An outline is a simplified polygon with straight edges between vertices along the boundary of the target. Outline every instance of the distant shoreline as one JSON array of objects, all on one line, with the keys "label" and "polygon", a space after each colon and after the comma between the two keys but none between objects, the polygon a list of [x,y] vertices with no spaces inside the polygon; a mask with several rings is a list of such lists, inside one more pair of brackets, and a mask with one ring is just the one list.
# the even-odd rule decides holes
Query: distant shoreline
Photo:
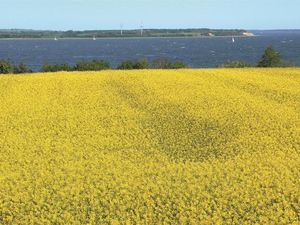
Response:
[{"label": "distant shoreline", "polygon": [[139,28],[141,29],[129,30],[97,30],[75,31],[72,30],[66,31],[28,30],[20,30],[16,29],[6,30],[0,30],[0,39],[7,38],[55,38],[59,39],[66,38],[130,38],[159,38],[168,37],[166,38],[175,37],[212,37],[219,36],[217,37],[226,36],[252,36],[253,34],[247,30],[237,29],[211,29],[207,28],[191,29],[153,29]]},{"label": "distant shoreline", "polygon": [[[161,37],[102,37],[96,38],[96,42],[98,40],[105,40],[105,39],[109,40],[116,39],[120,40],[122,39],[126,40],[133,39],[205,39],[224,38],[233,38],[231,37],[238,38],[248,38],[260,36],[262,35],[254,35],[250,36],[240,35],[233,36],[235,35],[231,36],[194,36],[196,37],[188,36],[181,36]],[[51,40],[55,41],[54,38],[0,38],[0,40]],[[75,37],[65,37],[63,38],[57,38],[57,41],[62,40],[89,40],[94,41],[92,37],[91,38],[83,37],[85,38]]]}]

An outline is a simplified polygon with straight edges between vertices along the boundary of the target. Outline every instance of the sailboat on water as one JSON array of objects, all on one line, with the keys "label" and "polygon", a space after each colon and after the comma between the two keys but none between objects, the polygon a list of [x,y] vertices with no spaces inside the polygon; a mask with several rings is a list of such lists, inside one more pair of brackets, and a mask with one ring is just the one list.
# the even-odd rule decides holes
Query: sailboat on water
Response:
[{"label": "sailboat on water", "polygon": [[94,42],[96,39],[96,37],[94,35],[93,38]]},{"label": "sailboat on water", "polygon": [[235,40],[233,36],[232,39],[232,43],[235,43]]},{"label": "sailboat on water", "polygon": [[58,40],[56,36],[54,37],[54,41],[57,41]]}]

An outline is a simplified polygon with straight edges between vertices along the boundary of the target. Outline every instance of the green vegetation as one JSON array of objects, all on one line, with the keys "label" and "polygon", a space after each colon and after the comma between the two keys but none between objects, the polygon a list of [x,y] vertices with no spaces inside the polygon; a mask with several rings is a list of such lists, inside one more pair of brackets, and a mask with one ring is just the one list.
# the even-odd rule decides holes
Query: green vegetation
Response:
[{"label": "green vegetation", "polygon": [[77,62],[75,66],[72,66],[66,63],[62,64],[52,64],[44,63],[42,67],[41,72],[49,72],[68,71],[97,71],[101,70],[110,69],[110,67],[109,63],[103,60],[95,60],[89,61],[84,60]]},{"label": "green vegetation", "polygon": [[258,62],[258,67],[276,67],[280,66],[282,61],[280,53],[278,52],[277,52],[271,45],[266,48],[262,57],[259,63]]},{"label": "green vegetation", "polygon": [[[120,70],[127,70],[150,69],[174,69],[187,68],[188,66],[180,60],[173,61],[169,59],[165,58],[161,58],[159,59],[155,59],[151,64],[147,59],[137,60],[125,60],[118,65],[115,69]],[[48,72],[69,71],[97,71],[109,69],[113,69],[107,61],[101,60],[93,60],[91,61],[83,60],[76,63],[74,67],[68,64],[52,64],[44,63],[42,67],[41,72]]]},{"label": "green vegetation", "polygon": [[262,57],[257,66],[260,67],[287,67],[294,66],[293,63],[283,60],[280,53],[273,48],[272,45],[271,45],[266,48]]},{"label": "green vegetation", "polygon": [[103,60],[93,60],[91,61],[84,60],[77,62],[73,69],[73,70],[78,71],[94,71],[110,69],[111,68],[109,63]]},{"label": "green vegetation", "polygon": [[123,61],[120,65],[117,66],[117,69],[152,69],[174,69],[187,68],[187,65],[181,61],[179,60],[173,61],[169,59],[165,58],[161,58],[153,60],[152,64],[149,64],[148,60],[147,59],[139,60],[127,60]]},{"label": "green vegetation", "polygon": [[[115,69],[122,70],[127,70],[150,69],[174,69],[187,68],[186,64],[179,60],[173,61],[169,59],[165,58],[155,59],[151,64],[147,59],[137,60],[125,60],[118,65]],[[74,67],[68,64],[51,64],[45,63],[42,67],[41,72],[48,72],[69,71],[97,71],[109,69],[113,69],[107,61],[101,60],[93,60],[91,61],[83,60],[76,63]]]},{"label": "green vegetation", "polygon": [[7,60],[0,60],[0,73],[3,74],[7,74],[12,73],[14,72],[14,68],[13,64],[12,64]]},{"label": "green vegetation", "polygon": [[142,59],[144,60],[126,60],[122,62],[122,63],[117,66],[117,69],[125,69],[129,70],[134,69],[145,69],[149,68],[149,64],[147,59]]},{"label": "green vegetation", "polygon": [[8,60],[0,60],[0,74],[7,74],[16,73],[14,74],[26,73],[33,72],[29,69],[28,69],[27,65],[23,63],[21,63],[17,65],[15,65]]},{"label": "green vegetation", "polygon": [[[141,29],[127,30],[123,30],[122,35],[120,30],[99,30],[77,31],[70,30],[68,31],[48,31],[26,30],[0,30],[0,38],[55,38],[53,37],[62,38],[90,38],[94,37],[99,38],[122,37],[141,37]],[[142,37],[186,37],[209,36],[238,36],[243,34],[247,30],[231,29],[214,29],[203,28],[199,29],[144,29]]]},{"label": "green vegetation", "polygon": [[225,68],[241,68],[252,67],[254,66],[246,62],[242,61],[229,61],[225,62],[225,63],[218,66],[218,67]]},{"label": "green vegetation", "polygon": [[44,63],[42,66],[42,67],[41,71],[44,72],[49,72],[66,71],[72,71],[73,69],[70,65],[66,64],[52,64]]},{"label": "green vegetation", "polygon": [[166,58],[161,58],[163,59],[155,59],[152,64],[152,67],[156,69],[176,69],[185,68],[188,66],[182,62],[183,61],[177,60],[174,62],[173,62],[170,60]]},{"label": "green vegetation", "polygon": [[[257,65],[257,67],[293,67],[297,66],[297,65],[293,63],[282,59],[281,55],[279,52],[274,49],[272,45],[269,45],[265,50],[260,60]],[[253,65],[247,62],[241,61],[228,61],[223,64],[217,66],[223,68],[240,68],[251,67],[255,67],[255,65]]]},{"label": "green vegetation", "polygon": [[21,63],[19,64],[14,66],[14,73],[19,74],[26,73],[30,73],[32,72],[25,63]]}]

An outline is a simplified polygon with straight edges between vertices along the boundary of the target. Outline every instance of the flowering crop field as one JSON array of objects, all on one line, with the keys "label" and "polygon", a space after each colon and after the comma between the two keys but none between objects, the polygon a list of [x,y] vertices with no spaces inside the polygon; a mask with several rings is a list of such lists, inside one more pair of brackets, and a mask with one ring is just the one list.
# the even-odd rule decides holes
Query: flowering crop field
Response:
[{"label": "flowering crop field", "polygon": [[300,224],[300,69],[290,69],[203,69],[159,70],[43,73],[28,75],[2,75],[0,79],[0,224]]}]

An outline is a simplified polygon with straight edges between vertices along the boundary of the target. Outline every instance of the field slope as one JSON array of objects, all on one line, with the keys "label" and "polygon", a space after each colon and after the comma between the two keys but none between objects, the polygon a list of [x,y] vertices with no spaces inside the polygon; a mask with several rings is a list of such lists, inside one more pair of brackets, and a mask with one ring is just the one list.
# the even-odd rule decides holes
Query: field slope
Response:
[{"label": "field slope", "polygon": [[232,224],[300,224],[300,69],[188,69],[171,71],[163,70],[85,72],[22,75],[4,75],[0,77],[0,224]]}]

